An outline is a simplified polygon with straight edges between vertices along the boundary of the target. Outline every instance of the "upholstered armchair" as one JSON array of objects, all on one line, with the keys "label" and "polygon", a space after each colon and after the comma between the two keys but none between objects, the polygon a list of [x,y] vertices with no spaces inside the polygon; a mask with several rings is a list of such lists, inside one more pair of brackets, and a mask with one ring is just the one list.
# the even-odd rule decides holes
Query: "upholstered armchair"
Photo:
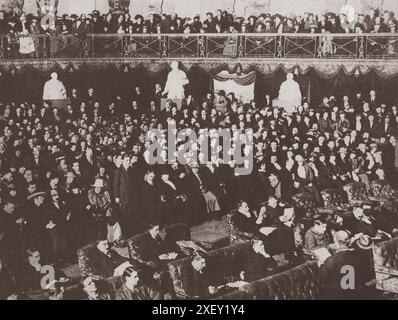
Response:
[{"label": "upholstered armchair", "polygon": [[[100,262],[100,255],[103,255],[97,248],[99,241],[96,242],[89,244],[81,248],[77,251],[79,271],[82,276],[86,276],[91,275],[99,276],[101,278],[109,277],[110,275],[105,273]],[[119,254],[118,249],[112,248],[120,257],[120,263],[127,261],[127,258]]]},{"label": "upholstered armchair", "polygon": [[315,300],[321,298],[321,285],[319,281],[319,268],[316,262],[307,262],[294,268],[278,274],[272,275],[262,279],[253,282],[241,288],[241,294],[233,293],[222,297],[219,299],[232,300],[236,299],[265,300]]},{"label": "upholstered armchair", "polygon": [[394,293],[398,293],[398,238],[393,238],[391,240],[376,244],[373,247],[373,254],[374,264],[376,276],[376,288],[380,290]]},{"label": "upholstered armchair", "polygon": [[[211,271],[211,277],[222,284],[232,281],[237,281],[240,273],[248,264],[253,258],[255,254],[250,243],[244,243],[242,244],[236,245],[208,252],[206,256],[206,268]],[[193,258],[190,257],[185,259],[170,262],[168,265],[168,270],[174,289],[176,297],[180,299],[190,299],[195,298],[195,281],[193,268],[191,264]],[[268,271],[265,267],[264,270],[264,274],[258,276],[259,278],[267,276]]]},{"label": "upholstered armchair", "polygon": [[255,236],[246,232],[243,232],[237,228],[233,222],[232,218],[235,213],[236,210],[234,210],[229,214],[227,216],[227,223],[229,238],[230,245],[236,245],[244,243],[247,243],[256,238]]},{"label": "upholstered armchair", "polygon": [[351,182],[343,187],[344,190],[347,194],[349,204],[352,205],[360,204],[365,203],[370,201],[370,200],[367,194],[366,186],[364,183],[360,182]]},{"label": "upholstered armchair", "polygon": [[[174,245],[177,241],[186,240],[190,240],[191,237],[190,232],[188,225],[180,223],[182,224],[176,224],[165,227],[165,231],[166,235],[165,239],[166,243]],[[146,247],[144,242],[147,238],[147,232],[139,234],[127,239],[128,247],[129,251],[130,259],[135,259],[141,256],[139,250]],[[142,262],[149,262],[147,261],[139,261]]]},{"label": "upholstered armchair", "polygon": [[314,218],[318,216],[318,215],[317,209],[316,211],[317,205],[315,197],[312,193],[308,192],[303,192],[305,193],[300,193],[293,196],[292,199],[296,208],[301,209],[303,218]]},{"label": "upholstered armchair", "polygon": [[347,203],[348,202],[347,195],[343,190],[331,188],[329,188],[322,191],[321,192],[324,208],[327,209],[333,210],[344,207]]},{"label": "upholstered armchair", "polygon": [[384,203],[385,202],[395,198],[398,196],[397,191],[393,189],[389,183],[385,180],[378,179],[371,182],[370,187],[368,191],[368,195],[370,200]]},{"label": "upholstered armchair", "polygon": [[99,242],[95,242],[87,245],[81,248],[77,251],[79,269],[81,274],[84,275],[93,275],[97,274],[97,270],[95,270],[95,264],[94,262],[98,255],[98,251],[97,246]]}]

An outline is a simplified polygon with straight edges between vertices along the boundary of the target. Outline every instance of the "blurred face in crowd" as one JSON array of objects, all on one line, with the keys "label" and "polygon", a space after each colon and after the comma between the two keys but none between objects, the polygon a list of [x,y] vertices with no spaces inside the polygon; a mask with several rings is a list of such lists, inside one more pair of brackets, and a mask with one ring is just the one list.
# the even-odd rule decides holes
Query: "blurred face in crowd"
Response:
[{"label": "blurred face in crowd", "polygon": [[83,289],[86,293],[87,295],[91,297],[96,295],[98,290],[96,285],[96,281],[91,277],[87,277],[83,282]]},{"label": "blurred face in crowd", "polygon": [[54,190],[51,190],[50,194],[51,194],[52,201],[54,202],[58,202],[59,198],[59,196],[58,191]]},{"label": "blurred face in crowd", "polygon": [[149,230],[150,233],[153,238],[157,238],[160,234],[160,226],[158,225],[156,225],[151,228]]},{"label": "blurred face in crowd", "polygon": [[325,233],[327,229],[327,224],[325,223],[315,223],[313,229],[314,233],[315,231],[316,233],[321,235]]},{"label": "blurred face in crowd", "polygon": [[145,177],[145,180],[151,185],[155,184],[154,183],[155,177],[155,173],[153,172],[148,172]]},{"label": "blurred face in crowd", "polygon": [[130,275],[126,277],[126,285],[130,290],[134,290],[137,286],[139,284],[140,280],[136,271],[133,271]]},{"label": "blurred face in crowd", "polygon": [[9,203],[5,203],[4,207],[4,211],[9,214],[13,214],[15,210],[15,204],[13,203],[7,202]]},{"label": "blurred face in crowd", "polygon": [[354,207],[353,213],[356,219],[358,220],[362,220],[365,216],[363,208],[357,207],[355,209]]},{"label": "blurred face in crowd", "polygon": [[193,267],[196,271],[201,272],[203,271],[206,266],[206,262],[204,258],[202,257],[197,257],[193,259],[192,264]]},{"label": "blurred face in crowd", "polygon": [[40,255],[39,251],[34,251],[29,253],[28,254],[28,260],[30,265],[35,266],[39,264],[40,262]]},{"label": "blurred face in crowd", "polygon": [[109,244],[110,243],[106,240],[102,241],[101,240],[97,246],[98,250],[106,255],[109,255],[110,251]]}]

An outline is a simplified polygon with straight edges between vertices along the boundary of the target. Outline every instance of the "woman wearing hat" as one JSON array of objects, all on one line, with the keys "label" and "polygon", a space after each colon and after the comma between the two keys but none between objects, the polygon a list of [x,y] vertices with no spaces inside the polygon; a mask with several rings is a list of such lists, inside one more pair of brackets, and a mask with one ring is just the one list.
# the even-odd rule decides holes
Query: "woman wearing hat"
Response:
[{"label": "woman wearing hat", "polygon": [[106,231],[107,231],[105,218],[106,214],[106,209],[110,206],[111,202],[111,198],[109,192],[104,189],[104,181],[101,179],[96,179],[94,184],[90,187],[92,187],[88,192],[88,199],[89,203],[86,208],[90,214],[93,222],[91,231],[92,233],[93,241],[107,238],[106,237]]}]

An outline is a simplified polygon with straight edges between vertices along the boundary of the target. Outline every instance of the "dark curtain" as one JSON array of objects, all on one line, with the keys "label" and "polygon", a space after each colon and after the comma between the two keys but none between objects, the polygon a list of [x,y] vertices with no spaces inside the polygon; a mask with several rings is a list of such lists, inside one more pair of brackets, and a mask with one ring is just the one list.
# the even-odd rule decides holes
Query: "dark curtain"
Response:
[{"label": "dark curtain", "polygon": [[212,83],[211,77],[209,73],[202,69],[197,66],[193,66],[187,73],[188,78],[190,82],[186,89],[186,95],[192,94],[195,99],[201,99],[210,91]]}]

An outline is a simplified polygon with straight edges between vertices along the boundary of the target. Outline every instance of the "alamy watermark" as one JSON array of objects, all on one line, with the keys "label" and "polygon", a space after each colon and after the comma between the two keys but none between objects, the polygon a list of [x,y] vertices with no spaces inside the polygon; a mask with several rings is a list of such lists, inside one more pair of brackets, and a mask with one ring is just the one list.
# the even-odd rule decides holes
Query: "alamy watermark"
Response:
[{"label": "alamy watermark", "polygon": [[250,175],[253,169],[253,129],[238,129],[234,130],[221,128],[217,129],[200,129],[197,134],[195,130],[188,128],[177,130],[176,125],[173,121],[169,121],[167,130],[161,129],[150,129],[146,135],[146,149],[144,156],[147,163],[152,165],[159,164],[171,164],[177,162],[183,165],[206,165],[210,163],[219,163],[228,164],[235,169],[235,175]]}]

